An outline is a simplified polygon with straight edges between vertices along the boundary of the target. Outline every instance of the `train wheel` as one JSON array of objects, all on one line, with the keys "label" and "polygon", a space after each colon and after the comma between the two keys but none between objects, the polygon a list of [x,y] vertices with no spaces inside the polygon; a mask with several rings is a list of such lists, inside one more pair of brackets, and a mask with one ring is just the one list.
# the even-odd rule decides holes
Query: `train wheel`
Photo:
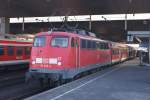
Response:
[{"label": "train wheel", "polygon": [[25,78],[25,83],[29,84],[31,79],[29,78]]},{"label": "train wheel", "polygon": [[55,86],[59,86],[63,84],[64,82],[64,81],[60,75],[59,78],[56,82],[55,80]]},{"label": "train wheel", "polygon": [[72,78],[68,79],[66,79],[65,82],[66,83],[72,82],[74,79]]},{"label": "train wheel", "polygon": [[44,79],[42,78],[39,79],[40,85],[42,87],[44,87]]},{"label": "train wheel", "polygon": [[53,87],[54,87],[54,81],[50,79],[48,79],[48,84],[50,88]]},{"label": "train wheel", "polygon": [[29,72],[26,72],[25,75],[25,83],[29,84],[30,82],[33,78]]}]

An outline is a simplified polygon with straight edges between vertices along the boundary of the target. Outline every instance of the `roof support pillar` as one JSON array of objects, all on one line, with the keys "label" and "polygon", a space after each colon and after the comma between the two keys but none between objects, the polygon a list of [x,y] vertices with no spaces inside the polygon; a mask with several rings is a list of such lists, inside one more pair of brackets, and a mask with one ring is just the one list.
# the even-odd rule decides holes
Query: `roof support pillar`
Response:
[{"label": "roof support pillar", "polygon": [[24,33],[25,29],[25,20],[23,16],[22,27],[22,33]]},{"label": "roof support pillar", "polygon": [[128,26],[127,18],[127,14],[125,14],[125,21],[124,25],[125,23],[124,28],[125,32],[127,32]]},{"label": "roof support pillar", "polygon": [[6,34],[4,33],[8,34],[9,32],[9,18],[4,17],[0,17],[0,34]]},{"label": "roof support pillar", "polygon": [[92,19],[90,14],[89,23],[89,29],[91,32],[92,28]]},{"label": "roof support pillar", "polygon": [[148,53],[149,65],[150,63],[150,39],[149,37],[148,49]]}]

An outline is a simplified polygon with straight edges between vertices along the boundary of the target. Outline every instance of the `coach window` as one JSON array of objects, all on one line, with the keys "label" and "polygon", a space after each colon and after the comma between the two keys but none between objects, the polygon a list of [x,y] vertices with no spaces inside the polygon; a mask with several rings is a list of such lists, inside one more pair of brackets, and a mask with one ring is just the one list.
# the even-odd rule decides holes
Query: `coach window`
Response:
[{"label": "coach window", "polygon": [[117,54],[119,54],[119,49],[117,49]]},{"label": "coach window", "polygon": [[107,50],[108,48],[108,43],[105,43],[105,46]]},{"label": "coach window", "polygon": [[106,49],[106,43],[103,43],[103,49]]},{"label": "coach window", "polygon": [[30,47],[25,47],[25,55],[30,55]]},{"label": "coach window", "polygon": [[99,49],[101,49],[101,41],[99,44]]},{"label": "coach window", "polygon": [[98,41],[97,43],[96,41],[96,49],[99,49],[99,45],[100,46]]},{"label": "coach window", "polygon": [[68,47],[68,41],[69,41],[68,37],[53,37],[51,41],[51,46],[56,47],[60,47],[64,48]]},{"label": "coach window", "polygon": [[105,43],[100,43],[100,49],[105,49],[104,44]]},{"label": "coach window", "polygon": [[105,49],[105,45],[106,44],[102,43],[102,49]]},{"label": "coach window", "polygon": [[108,48],[108,43],[104,43],[104,46],[107,51]]},{"label": "coach window", "polygon": [[0,46],[0,55],[4,55],[4,47],[2,46]]},{"label": "coach window", "polygon": [[109,43],[105,43],[105,49],[109,49],[108,44]]},{"label": "coach window", "polygon": [[21,47],[17,47],[17,51],[16,52],[17,56],[21,56],[23,53],[23,48]]},{"label": "coach window", "polygon": [[113,48],[112,52],[113,56],[115,54],[115,50]]},{"label": "coach window", "polygon": [[10,46],[7,47],[7,52],[8,56],[10,56],[14,55],[14,47]]}]

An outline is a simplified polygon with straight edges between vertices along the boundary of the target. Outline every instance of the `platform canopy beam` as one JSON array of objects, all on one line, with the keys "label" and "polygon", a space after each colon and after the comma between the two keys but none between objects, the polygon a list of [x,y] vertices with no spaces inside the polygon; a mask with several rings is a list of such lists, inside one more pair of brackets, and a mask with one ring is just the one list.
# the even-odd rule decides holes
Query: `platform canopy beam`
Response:
[{"label": "platform canopy beam", "polygon": [[5,17],[18,17],[41,16],[63,16],[67,14],[68,13],[71,15],[83,15],[108,14],[114,14],[135,13],[148,13],[150,12],[150,8],[149,3],[150,5],[150,0],[0,0],[0,16]]}]

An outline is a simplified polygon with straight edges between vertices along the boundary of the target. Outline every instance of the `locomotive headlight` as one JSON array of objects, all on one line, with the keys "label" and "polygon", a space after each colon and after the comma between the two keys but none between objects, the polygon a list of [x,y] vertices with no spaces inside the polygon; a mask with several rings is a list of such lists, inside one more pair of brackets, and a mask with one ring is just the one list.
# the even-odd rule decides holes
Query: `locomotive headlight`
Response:
[{"label": "locomotive headlight", "polygon": [[36,58],[35,63],[39,64],[42,63],[42,58]]},{"label": "locomotive headlight", "polygon": [[49,60],[49,64],[57,64],[58,62],[57,58],[50,58]]},{"label": "locomotive headlight", "polygon": [[60,62],[58,62],[58,65],[61,66],[63,64]]},{"label": "locomotive headlight", "polygon": [[37,62],[33,61],[32,60],[32,64],[35,64]]}]

